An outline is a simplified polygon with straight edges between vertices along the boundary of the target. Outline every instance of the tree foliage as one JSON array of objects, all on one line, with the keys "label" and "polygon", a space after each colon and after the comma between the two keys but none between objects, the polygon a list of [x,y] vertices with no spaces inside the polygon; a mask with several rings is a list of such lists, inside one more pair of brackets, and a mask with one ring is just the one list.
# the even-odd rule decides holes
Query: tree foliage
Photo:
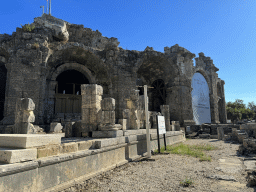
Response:
[{"label": "tree foliage", "polygon": [[226,105],[227,114],[227,118],[232,120],[232,121],[236,120],[247,119],[251,119],[255,118],[256,108],[256,104],[255,106],[254,102],[249,102],[247,108],[246,106],[243,102],[243,100],[238,99],[237,98],[235,102],[227,102]]}]

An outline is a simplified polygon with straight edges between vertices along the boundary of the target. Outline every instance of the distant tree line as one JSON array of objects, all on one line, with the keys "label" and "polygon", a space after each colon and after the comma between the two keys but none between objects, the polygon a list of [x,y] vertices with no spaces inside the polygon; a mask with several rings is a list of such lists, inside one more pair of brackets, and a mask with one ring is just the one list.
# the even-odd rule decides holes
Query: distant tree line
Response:
[{"label": "distant tree line", "polygon": [[256,106],[254,102],[249,102],[246,108],[246,104],[244,104],[244,101],[239,99],[236,99],[235,102],[228,102],[226,103],[227,119],[231,119],[232,121],[236,120],[247,119],[249,120],[254,119],[256,118]]}]

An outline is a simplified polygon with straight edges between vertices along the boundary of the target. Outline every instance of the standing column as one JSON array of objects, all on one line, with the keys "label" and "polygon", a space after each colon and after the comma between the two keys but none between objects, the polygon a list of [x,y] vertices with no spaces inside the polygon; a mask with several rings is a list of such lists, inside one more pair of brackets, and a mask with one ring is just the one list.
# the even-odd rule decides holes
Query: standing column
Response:
[{"label": "standing column", "polygon": [[95,84],[83,84],[85,85],[81,85],[82,103],[82,108],[81,112],[82,120],[81,122],[82,132],[89,132],[96,131],[100,122],[102,110],[101,109],[101,102],[103,93],[103,89],[102,86]]}]

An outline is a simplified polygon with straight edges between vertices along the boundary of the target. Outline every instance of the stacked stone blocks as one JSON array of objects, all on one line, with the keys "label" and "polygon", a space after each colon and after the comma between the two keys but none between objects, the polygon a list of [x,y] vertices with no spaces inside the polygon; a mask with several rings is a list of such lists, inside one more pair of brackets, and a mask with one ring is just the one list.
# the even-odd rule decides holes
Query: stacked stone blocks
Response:
[{"label": "stacked stone blocks", "polygon": [[15,124],[14,129],[14,133],[19,134],[25,134],[34,133],[35,131],[35,129],[32,123],[35,121],[35,117],[33,111],[35,109],[35,105],[32,99],[28,98],[20,98],[22,99],[18,99],[16,105]]}]

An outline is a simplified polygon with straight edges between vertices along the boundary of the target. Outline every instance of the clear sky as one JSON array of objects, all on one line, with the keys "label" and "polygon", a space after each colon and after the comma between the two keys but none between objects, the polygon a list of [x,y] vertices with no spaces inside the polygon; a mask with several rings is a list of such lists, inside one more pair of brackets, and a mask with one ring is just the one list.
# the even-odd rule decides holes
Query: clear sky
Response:
[{"label": "clear sky", "polygon": [[[153,47],[154,50],[163,52],[165,46],[170,47],[177,44],[187,49],[198,56],[198,52],[203,52],[207,56],[211,57],[215,66],[219,68],[219,77],[225,81],[225,91],[226,101],[235,101],[235,99],[243,99],[245,104],[252,101],[256,102],[256,0],[147,0],[52,0],[52,15],[56,17],[75,24],[83,24],[84,26],[101,32],[103,36],[118,38],[121,47],[125,49],[142,51],[148,46]],[[34,18],[41,16],[42,12],[41,5],[44,5],[46,10],[47,0],[9,0],[7,1],[1,1],[0,12],[0,34],[6,33],[11,34],[22,24],[32,23]]]}]

